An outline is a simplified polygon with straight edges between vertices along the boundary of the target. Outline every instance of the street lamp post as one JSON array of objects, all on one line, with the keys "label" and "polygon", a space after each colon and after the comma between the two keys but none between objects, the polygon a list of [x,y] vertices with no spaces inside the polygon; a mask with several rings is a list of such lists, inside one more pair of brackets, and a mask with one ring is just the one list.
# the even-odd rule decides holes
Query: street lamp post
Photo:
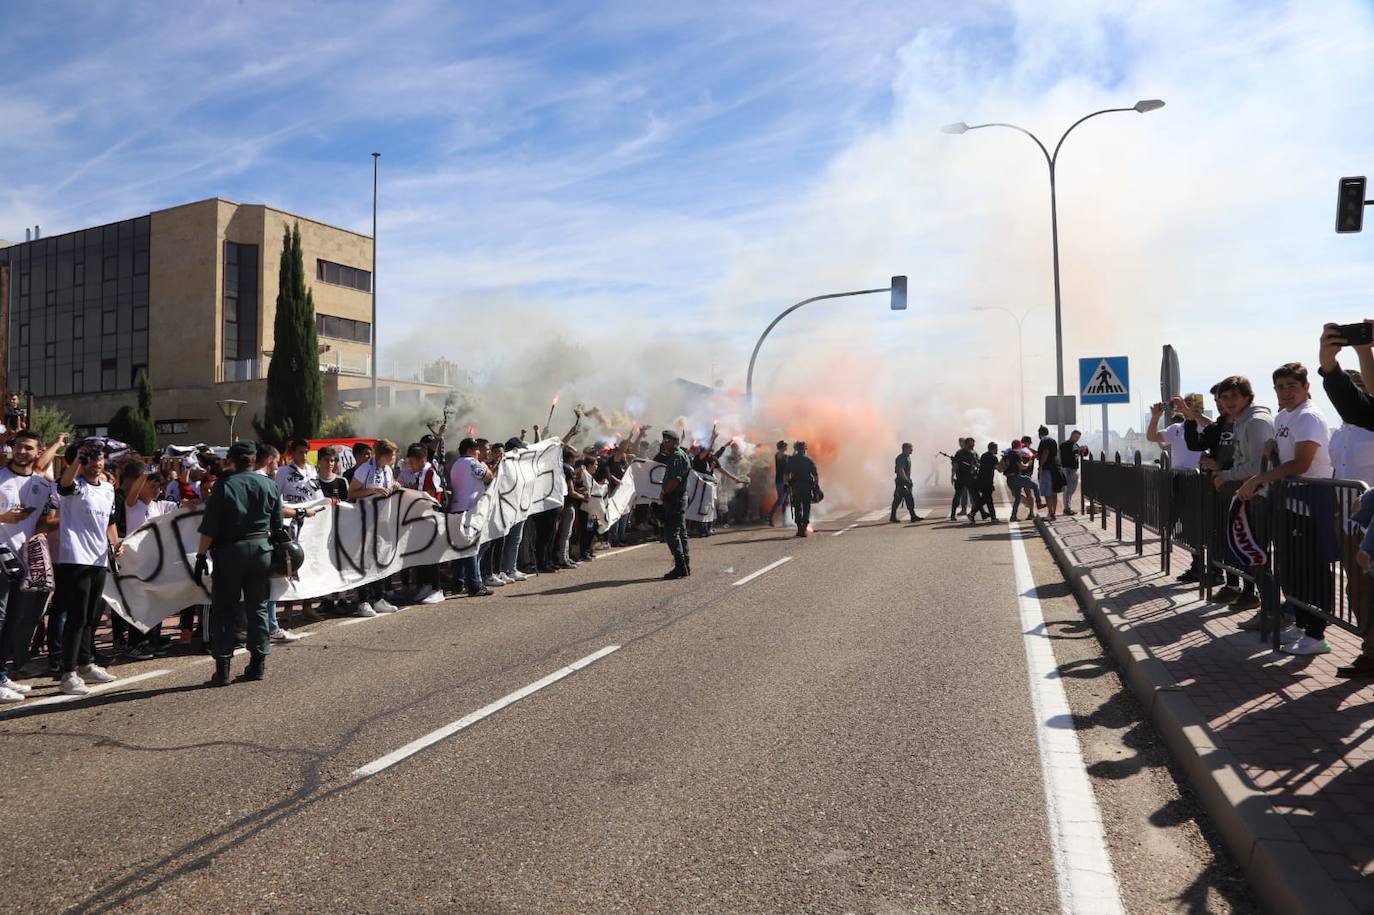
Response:
[{"label": "street lamp post", "polygon": [[[1017,131],[1031,138],[1043,153],[1049,169],[1051,201],[1053,269],[1056,349],[1056,392],[1061,401],[1064,396],[1064,378],[1062,344],[1062,314],[1060,284],[1060,268],[1057,229],[1057,211],[1056,168],[1058,155],[1069,134],[1084,121],[1103,114],[1132,111],[1143,114],[1164,107],[1165,103],[1157,99],[1139,100],[1134,106],[1123,108],[1110,108],[1093,112],[1078,119],[1062,134],[1052,153],[1034,133],[1017,125],[1001,122],[971,125],[961,122],[945,126],[942,130],[950,134],[962,134],[972,130],[990,127],[1003,127]],[[1058,430],[1058,437],[1061,442],[1065,437],[1065,426],[1061,414]]]},{"label": "street lamp post", "polygon": [[235,418],[245,404],[246,406],[246,401],[230,399],[226,399],[215,402],[228,422],[229,444],[233,444],[235,440],[234,433]]},{"label": "street lamp post", "polygon": [[371,326],[370,330],[371,344],[371,401],[375,418],[378,407],[377,340],[377,273],[376,269],[377,255],[377,232],[378,168],[379,152],[373,152],[374,176],[372,202],[372,238],[373,242],[371,284]]},{"label": "street lamp post", "polygon": [[1016,321],[1018,329],[1018,371],[1020,384],[1019,426],[1021,433],[1025,434],[1024,411],[1025,394],[1024,373],[1023,322],[1030,313],[1043,306],[1034,306],[1019,316],[1009,309],[999,306],[973,306],[972,311],[998,311],[1008,314]]},{"label": "street lamp post", "polygon": [[763,342],[776,325],[784,318],[801,307],[810,303],[822,300],[886,292],[892,292],[891,310],[902,310],[906,309],[906,276],[893,276],[891,285],[887,287],[821,295],[805,299],[787,308],[775,318],[764,330],[753,349],[748,366],[746,380],[746,406],[751,415],[753,408],[752,382],[756,361]]}]

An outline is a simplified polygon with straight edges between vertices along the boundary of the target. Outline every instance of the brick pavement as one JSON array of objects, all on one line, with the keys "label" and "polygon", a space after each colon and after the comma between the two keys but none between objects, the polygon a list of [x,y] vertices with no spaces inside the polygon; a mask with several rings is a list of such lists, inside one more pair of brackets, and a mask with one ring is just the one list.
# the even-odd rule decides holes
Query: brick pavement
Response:
[{"label": "brick pavement", "polygon": [[[1196,588],[1179,584],[1161,570],[1159,541],[1146,532],[1143,556],[1136,556],[1133,543],[1116,542],[1112,524],[1106,532],[1082,515],[1057,520],[1052,528],[1074,564],[1085,566],[1087,584],[1103,594],[1103,602],[1130,621],[1138,638],[1165,665],[1248,775],[1283,816],[1358,910],[1374,913],[1374,680],[1338,680],[1333,671],[1359,654],[1359,638],[1333,626],[1326,632],[1332,654],[1301,658],[1272,652],[1256,633],[1238,630],[1237,624],[1254,611],[1235,612],[1222,605],[1201,603]],[[1189,554],[1177,549],[1171,561],[1175,572],[1188,567]]]}]

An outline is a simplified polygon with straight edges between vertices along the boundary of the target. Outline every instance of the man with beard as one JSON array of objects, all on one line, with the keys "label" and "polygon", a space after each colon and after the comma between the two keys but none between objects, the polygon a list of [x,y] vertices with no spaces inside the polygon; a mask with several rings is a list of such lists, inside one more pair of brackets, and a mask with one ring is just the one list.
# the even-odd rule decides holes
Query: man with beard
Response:
[{"label": "man with beard", "polygon": [[[22,429],[14,435],[11,444],[11,455],[8,465],[0,469],[0,540],[16,557],[22,557],[27,540],[34,535],[39,519],[52,497],[53,482],[34,472],[41,444],[38,435]],[[27,661],[29,644],[44,608],[47,593],[26,591],[21,588],[22,577],[0,583],[0,703],[19,702],[30,688],[10,678],[5,667],[6,658],[14,657],[17,663]]]}]

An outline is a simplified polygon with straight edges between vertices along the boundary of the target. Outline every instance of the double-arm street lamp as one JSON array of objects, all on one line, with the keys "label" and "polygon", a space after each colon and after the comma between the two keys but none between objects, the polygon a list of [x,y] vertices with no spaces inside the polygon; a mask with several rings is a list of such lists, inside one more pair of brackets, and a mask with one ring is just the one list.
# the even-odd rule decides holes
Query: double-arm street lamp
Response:
[{"label": "double-arm street lamp", "polygon": [[[961,122],[945,126],[942,130],[950,134],[962,134],[972,130],[993,127],[1009,128],[1030,137],[1044,155],[1049,169],[1051,204],[1056,354],[1057,394],[1061,401],[1064,396],[1064,376],[1062,344],[1062,324],[1059,258],[1057,228],[1056,166],[1059,153],[1069,134],[1084,121],[1107,113],[1128,112],[1146,113],[1164,107],[1165,103],[1157,99],[1140,100],[1132,107],[1103,109],[1086,115],[1075,122],[1065,131],[1051,153],[1043,142],[1032,132],[1014,124],[999,122],[971,125]],[[1058,440],[1065,440],[1065,429],[1061,411],[1058,426]]]},{"label": "double-arm street lamp", "polygon": [[1034,306],[1018,316],[1009,309],[999,306],[973,306],[972,311],[1000,311],[1012,317],[1016,322],[1018,330],[1018,371],[1020,382],[1019,409],[1019,427],[1021,434],[1025,434],[1024,409],[1025,396],[1024,373],[1023,324],[1024,320],[1030,313],[1044,306]]},{"label": "double-arm street lamp", "polygon": [[889,287],[862,290],[816,296],[805,299],[787,308],[774,319],[764,330],[753,349],[748,366],[746,381],[746,405],[749,412],[753,410],[752,381],[756,362],[761,346],[768,335],[781,320],[804,305],[821,300],[887,292],[891,292],[890,307],[892,311],[905,310],[907,306],[907,276],[893,276]]}]

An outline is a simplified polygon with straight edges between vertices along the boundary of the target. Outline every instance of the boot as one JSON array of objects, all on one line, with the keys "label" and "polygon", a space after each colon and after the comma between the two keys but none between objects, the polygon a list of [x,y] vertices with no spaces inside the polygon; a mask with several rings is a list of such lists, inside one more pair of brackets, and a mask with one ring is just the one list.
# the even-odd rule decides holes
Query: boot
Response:
[{"label": "boot", "polygon": [[687,572],[681,563],[676,563],[671,571],[662,576],[662,580],[674,580],[686,577]]},{"label": "boot", "polygon": [[1374,657],[1362,654],[1356,658],[1352,664],[1338,667],[1335,672],[1335,676],[1344,679],[1357,679],[1374,678]]},{"label": "boot", "polygon": [[223,659],[215,658],[215,671],[211,678],[205,685],[209,687],[227,687],[230,683],[230,659]]},{"label": "boot", "polygon": [[262,681],[265,677],[265,655],[254,655],[243,673],[237,679],[241,682]]},{"label": "boot", "polygon": [[684,557],[683,563],[684,577],[690,577],[691,573],[690,561],[690,557]]},{"label": "boot", "polygon": [[889,523],[898,523],[898,519],[896,516],[895,512],[890,515]]}]

